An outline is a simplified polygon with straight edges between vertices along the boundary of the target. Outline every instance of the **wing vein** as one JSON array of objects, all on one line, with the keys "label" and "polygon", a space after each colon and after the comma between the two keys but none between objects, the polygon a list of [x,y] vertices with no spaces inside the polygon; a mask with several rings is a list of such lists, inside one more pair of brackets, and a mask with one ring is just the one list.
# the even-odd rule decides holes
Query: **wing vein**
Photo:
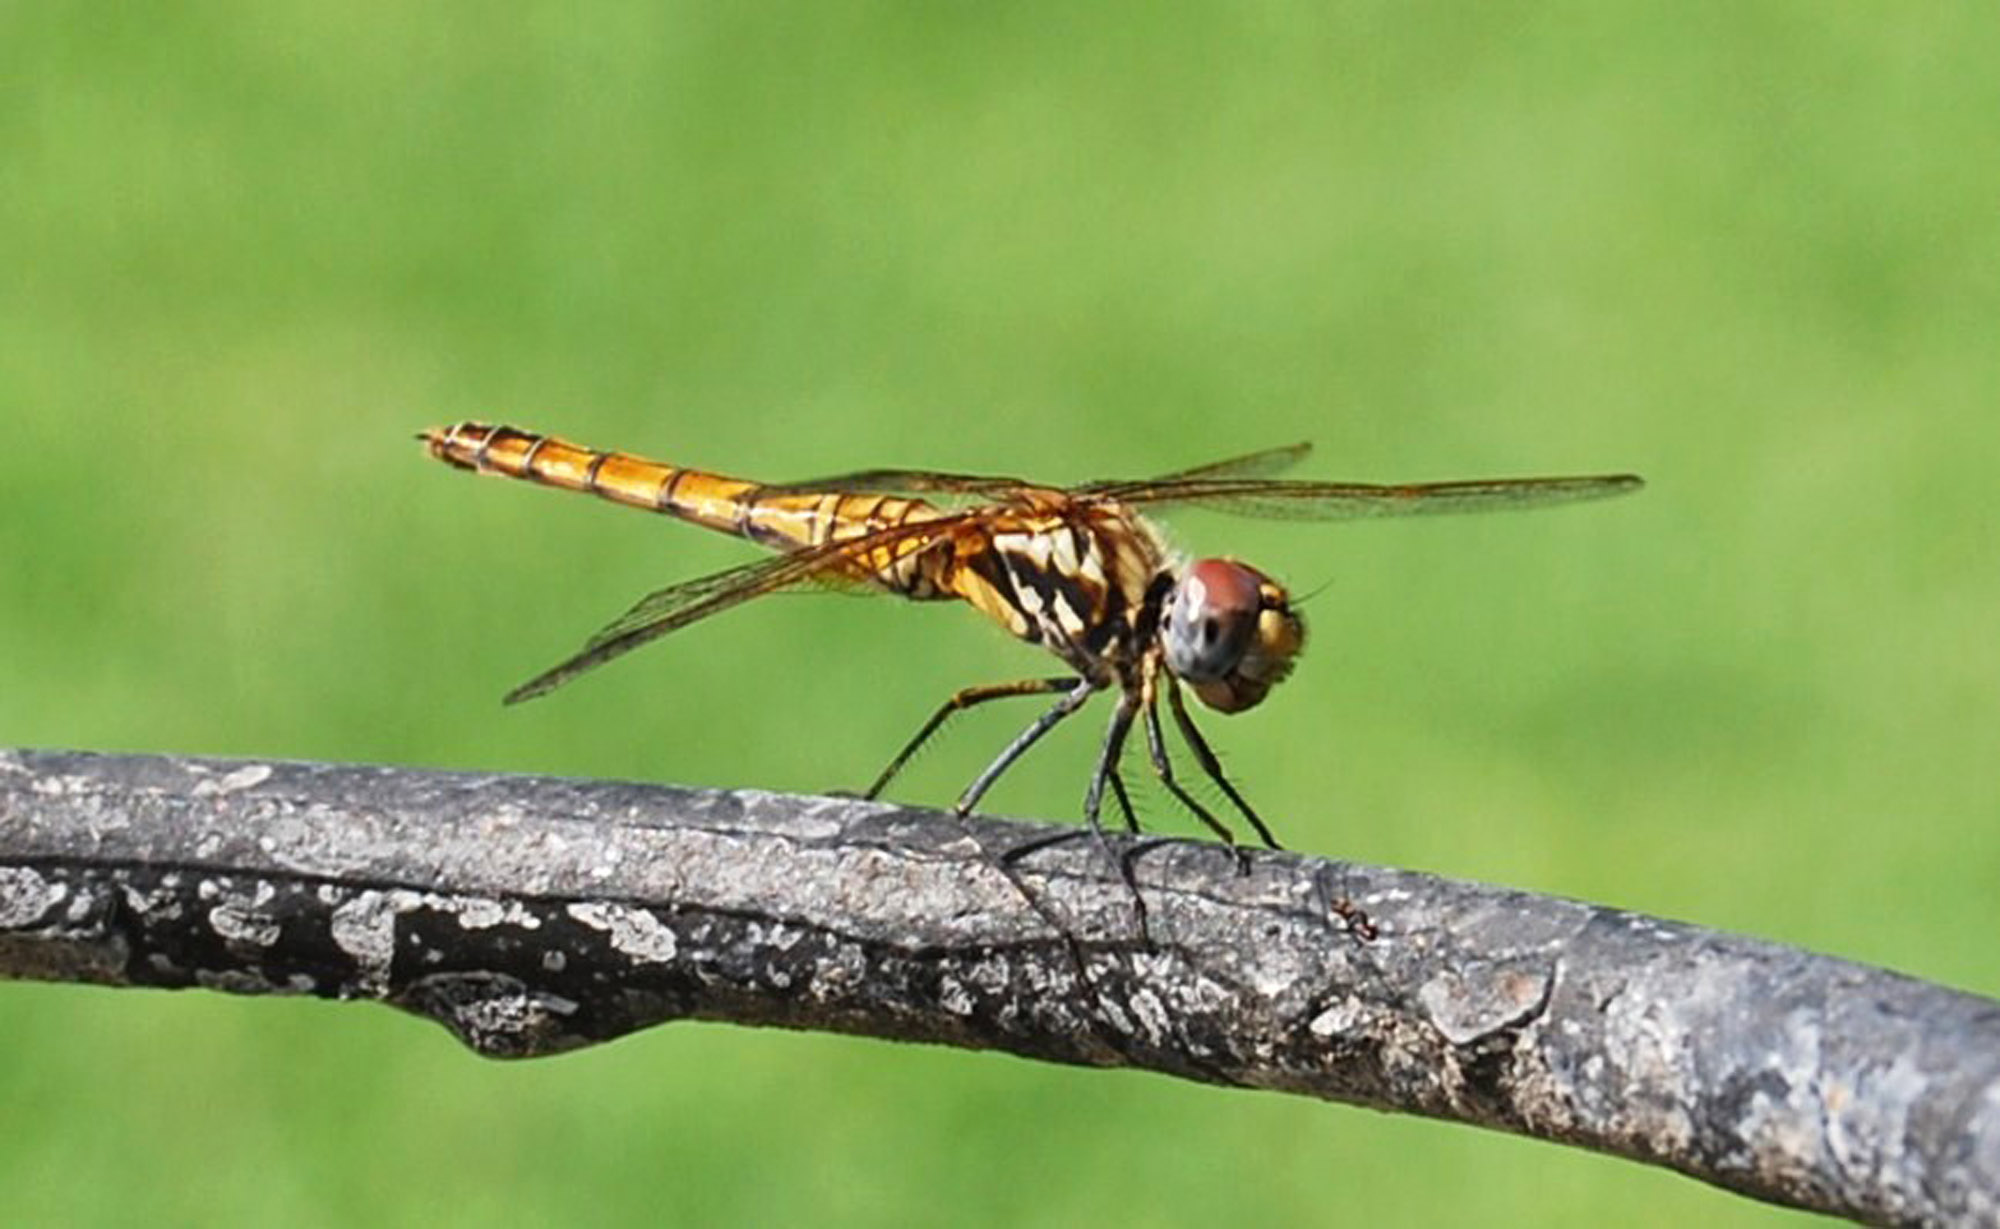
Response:
[{"label": "wing vein", "polygon": [[966,518],[966,513],[897,525],[752,562],[663,588],[647,595],[592,636],[577,653],[515,688],[504,699],[509,705],[541,696],[590,670],[662,636],[766,594],[823,579],[857,580],[857,561],[874,551],[889,547],[903,547],[897,558],[926,548],[929,539],[941,539]]}]

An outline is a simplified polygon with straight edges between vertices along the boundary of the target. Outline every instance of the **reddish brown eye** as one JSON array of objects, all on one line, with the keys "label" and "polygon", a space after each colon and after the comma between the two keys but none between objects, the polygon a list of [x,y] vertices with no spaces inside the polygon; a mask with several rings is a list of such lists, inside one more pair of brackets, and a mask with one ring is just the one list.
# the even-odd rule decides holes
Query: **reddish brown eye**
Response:
[{"label": "reddish brown eye", "polygon": [[1188,684],[1203,703],[1222,712],[1239,712],[1258,705],[1275,684],[1287,677],[1305,638],[1305,625],[1290,605],[1283,587],[1256,569],[1229,559],[1204,559],[1190,566],[1178,581],[1166,604],[1159,635],[1168,671]]},{"label": "reddish brown eye", "polygon": [[1223,679],[1236,669],[1255,633],[1262,604],[1259,574],[1235,561],[1211,558],[1197,561],[1185,571],[1169,601],[1163,632],[1163,645],[1169,670],[1193,684]]}]

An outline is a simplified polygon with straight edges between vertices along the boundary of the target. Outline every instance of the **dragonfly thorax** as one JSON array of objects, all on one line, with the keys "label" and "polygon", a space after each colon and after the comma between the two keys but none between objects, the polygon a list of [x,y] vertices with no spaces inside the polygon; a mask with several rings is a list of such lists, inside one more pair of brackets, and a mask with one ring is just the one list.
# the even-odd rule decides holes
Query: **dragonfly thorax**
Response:
[{"label": "dragonfly thorax", "polygon": [[1190,686],[1205,704],[1222,712],[1237,712],[1253,707],[1288,674],[1304,640],[1304,623],[1290,607],[1285,589],[1258,570],[1231,559],[1209,558],[1191,564],[1175,584],[1163,612],[1160,635],[1167,669]]}]

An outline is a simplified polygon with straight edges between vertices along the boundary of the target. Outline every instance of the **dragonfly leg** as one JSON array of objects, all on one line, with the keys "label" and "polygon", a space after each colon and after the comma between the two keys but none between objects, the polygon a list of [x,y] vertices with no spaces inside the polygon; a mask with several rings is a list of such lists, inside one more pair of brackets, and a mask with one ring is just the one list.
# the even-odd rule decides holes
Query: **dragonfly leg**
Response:
[{"label": "dragonfly leg", "polygon": [[[1219,760],[1199,732],[1187,710],[1178,686],[1169,682],[1169,700],[1177,724],[1204,771],[1222,790],[1256,830],[1269,848],[1281,848],[1260,818],[1222,773]],[[1364,941],[1372,941],[1379,936],[1379,931],[1366,912],[1343,895],[1329,899],[1329,910],[1342,919],[1351,932]],[[1246,874],[1248,870],[1247,856],[1238,849],[1239,866]],[[1152,725],[1157,725],[1157,719],[1149,709]]]},{"label": "dragonfly leg", "polygon": [[[1013,740],[1000,754],[962,793],[953,809],[961,814],[969,812],[988,789],[1016,760],[1053,727],[1082,707],[1098,688],[1089,679],[1045,680],[1050,684],[1074,683],[1060,700]],[[999,694],[1031,694],[1035,690],[1058,690],[1058,686],[1040,686],[1038,681],[1036,685],[1020,691]],[[1092,824],[1097,823],[1093,811]]]},{"label": "dragonfly leg", "polygon": [[1153,849],[1172,844],[1177,838],[1161,836],[1149,836],[1142,830],[1129,797],[1122,773],[1114,772],[1109,779],[1113,795],[1118,802],[1126,821],[1127,828],[1134,839],[1128,842],[1123,856],[1128,862],[1136,864],[1139,857]]},{"label": "dragonfly leg", "polygon": [[1170,706],[1177,725],[1205,774],[1213,780],[1254,829],[1268,848],[1282,849],[1267,826],[1223,773],[1219,759],[1196,727],[1187,709],[1178,685],[1170,680],[1168,690]]},{"label": "dragonfly leg", "polygon": [[1166,746],[1156,702],[1147,704],[1145,711],[1145,726],[1150,760],[1157,776],[1174,797],[1226,843],[1235,846],[1234,834],[1208,808],[1190,794],[1176,779]]},{"label": "dragonfly leg", "polygon": [[[1090,837],[1091,833],[1088,829],[1070,829],[1052,833],[1009,848],[1006,857],[1007,862],[1017,861],[1031,854],[1064,842]],[[1109,786],[1124,816],[1128,829],[1137,836],[1141,831],[1121,773],[1114,771],[1108,777]]]},{"label": "dragonfly leg", "polygon": [[1097,842],[1116,869],[1131,895],[1141,939],[1149,941],[1148,913],[1130,859],[1111,847],[1100,821],[1104,791],[1108,784],[1124,815],[1131,831],[1137,835],[1139,828],[1119,768],[1124,743],[1140,704],[1135,692],[1122,692],[1109,723],[1097,766],[1085,799],[1086,818]]},{"label": "dragonfly leg", "polygon": [[973,706],[997,699],[1065,691],[1079,681],[1073,675],[1057,678],[1034,679],[966,688],[956,693],[941,706],[885,768],[861,797],[868,799],[877,798],[917,752],[954,715]]},{"label": "dragonfly leg", "polygon": [[1123,692],[1114,710],[1100,752],[1099,760],[1085,799],[1086,817],[1092,829],[1102,834],[1100,819],[1103,796],[1108,782],[1114,784],[1120,801],[1126,808],[1128,819],[1132,819],[1122,780],[1118,774],[1118,765],[1126,736],[1139,706],[1136,697],[1128,692]]},{"label": "dragonfly leg", "polygon": [[[1112,717],[1084,805],[1089,828],[1056,833],[1035,839],[1009,850],[1003,860],[1011,864],[1033,853],[1074,838],[1094,839],[1120,876],[1131,895],[1140,941],[1151,943],[1148,910],[1135,878],[1134,861],[1149,845],[1143,840],[1132,843],[1122,854],[1112,846],[1100,822],[1103,799],[1107,785],[1133,835],[1141,830],[1118,764],[1126,736],[1140,707],[1136,695],[1123,692]],[[1063,702],[1068,703],[1076,693],[1071,693]]]},{"label": "dragonfly leg", "polygon": [[1141,830],[1122,776],[1118,771],[1114,770],[1109,777],[1109,783],[1116,801],[1124,818],[1128,831],[1137,837]]}]

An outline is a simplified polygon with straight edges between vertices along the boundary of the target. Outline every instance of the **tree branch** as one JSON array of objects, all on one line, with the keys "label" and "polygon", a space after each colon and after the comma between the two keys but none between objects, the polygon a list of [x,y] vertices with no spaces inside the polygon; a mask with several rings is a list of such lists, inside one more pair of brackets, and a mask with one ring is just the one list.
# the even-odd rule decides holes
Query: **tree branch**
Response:
[{"label": "tree branch", "polygon": [[[598,1042],[670,1019],[698,1018],[984,1047],[1073,1064],[1140,1067],[1212,1083],[1266,1088],[1467,1122],[1657,1163],[1758,1198],[1892,1224],[2000,1220],[2000,1004],[1878,969],[1622,911],[1418,874],[1274,853],[1251,854],[1247,874],[1223,847],[1180,841],[1123,842],[1149,908],[1143,936],[1126,887],[1098,845],[1071,839],[1011,860],[1005,852],[1059,830],[850,800],[393,768],[0,750],[0,976],[380,1000],[438,1021],[487,1056],[534,1056]],[[1369,912],[1381,935],[1352,934],[1334,906],[1346,897]]]}]

